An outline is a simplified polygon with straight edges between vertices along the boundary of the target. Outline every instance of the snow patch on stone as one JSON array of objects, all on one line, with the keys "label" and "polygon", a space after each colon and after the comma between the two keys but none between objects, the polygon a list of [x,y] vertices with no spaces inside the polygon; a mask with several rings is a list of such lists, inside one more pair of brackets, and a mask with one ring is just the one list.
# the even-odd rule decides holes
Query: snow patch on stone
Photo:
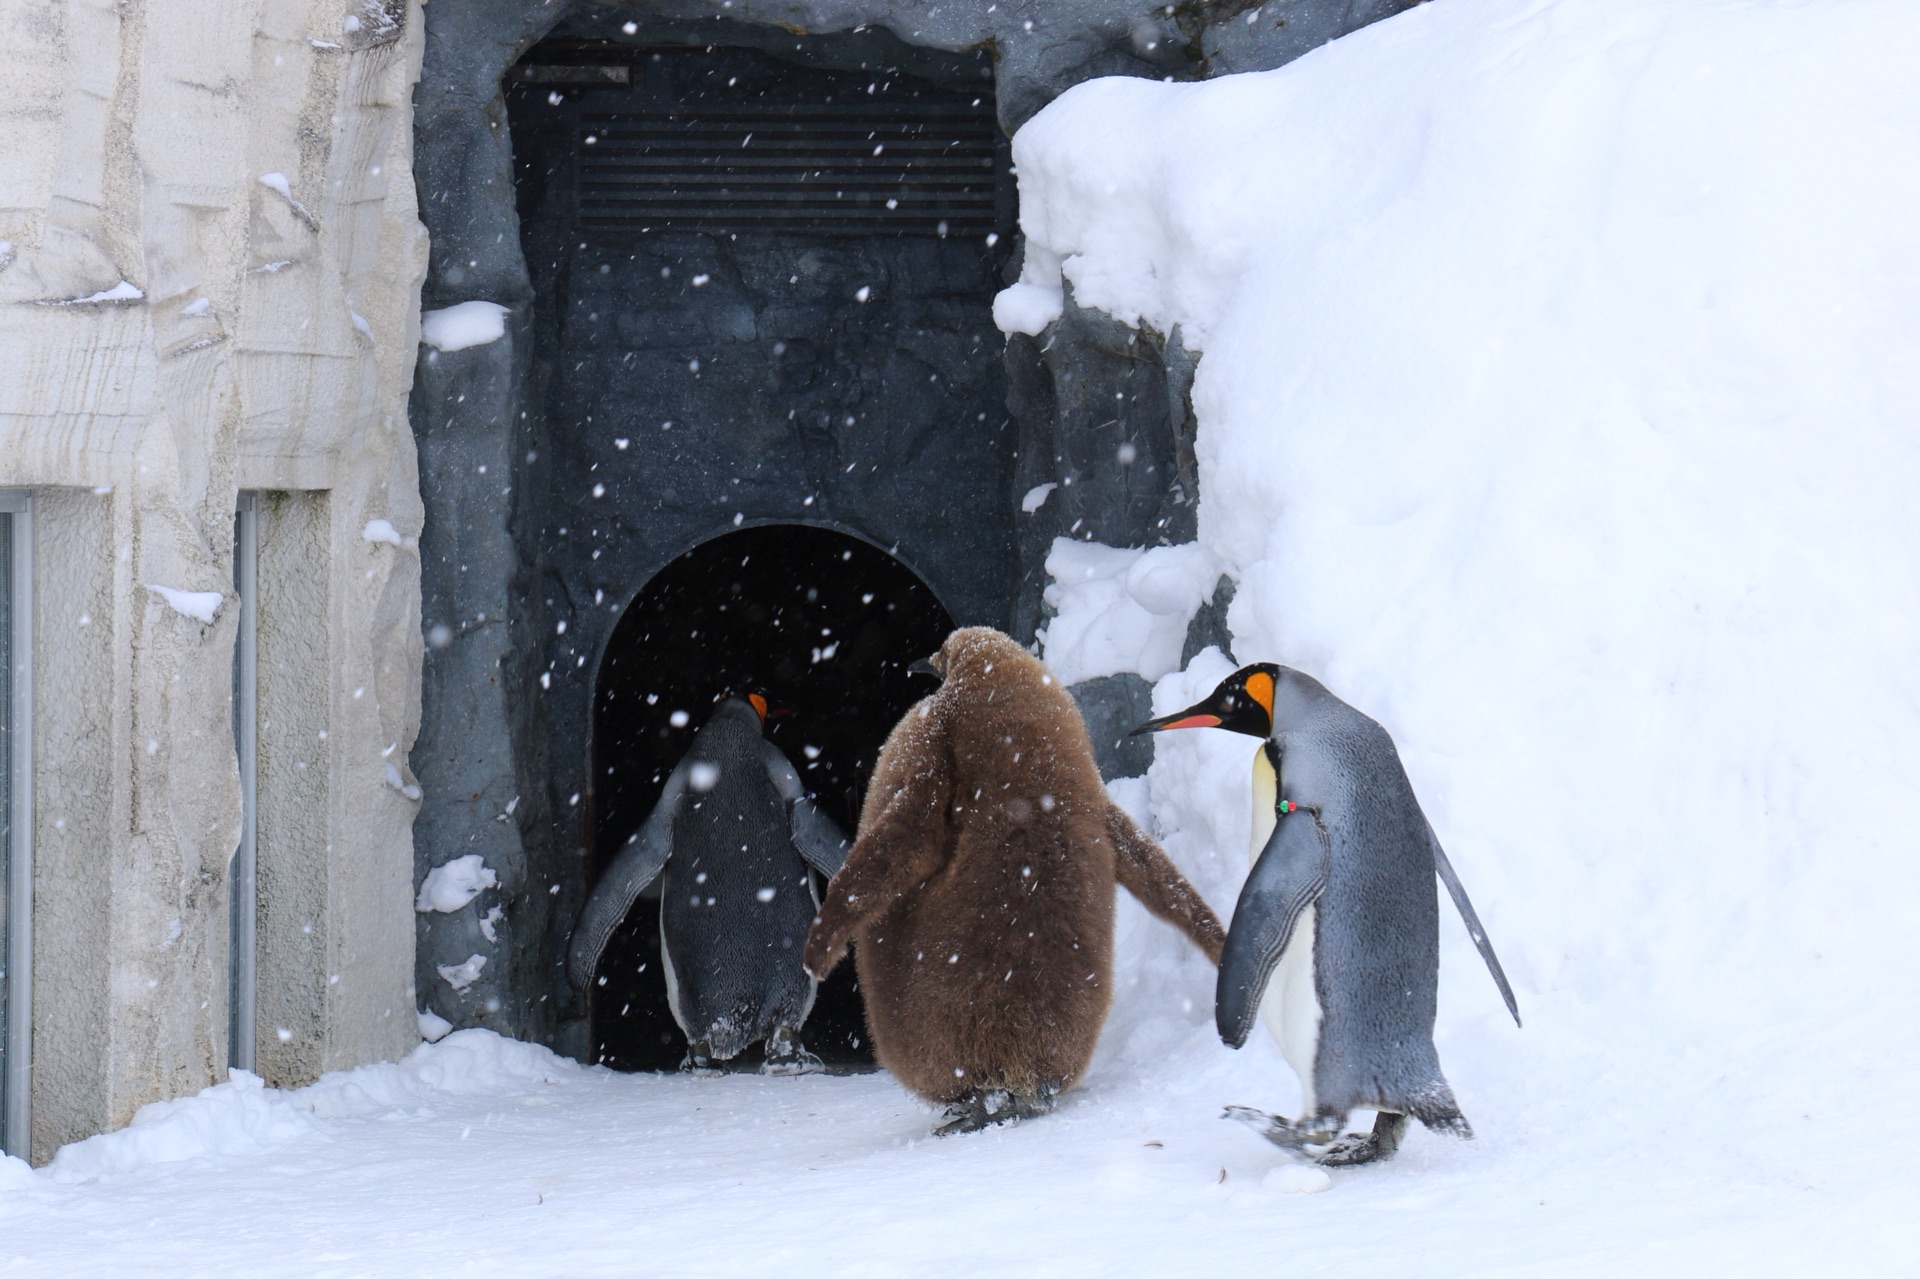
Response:
[{"label": "snow patch on stone", "polygon": [[1217,561],[1199,544],[1144,549],[1117,548],[1058,537],[1045,563],[1050,579],[1043,598],[1055,613],[1045,631],[1042,656],[1050,669],[1066,684],[1128,671],[1157,680],[1178,667],[1189,621],[1211,593],[1219,575]]},{"label": "snow patch on stone", "polygon": [[488,962],[486,957],[473,953],[466,961],[456,965],[437,965],[437,973],[457,992],[464,992],[478,979]]},{"label": "snow patch on stone", "polygon": [[362,532],[362,539],[369,543],[384,543],[403,548],[415,546],[417,539],[401,534],[392,523],[385,519],[372,519],[367,522]]},{"label": "snow patch on stone", "polygon": [[505,334],[504,318],[508,310],[505,306],[485,300],[472,300],[441,309],[423,312],[421,318],[421,336],[424,343],[438,351],[451,352],[491,343],[501,338]]},{"label": "snow patch on stone", "polygon": [[467,854],[434,868],[426,877],[416,899],[416,910],[423,913],[432,912],[450,913],[462,909],[484,890],[498,886],[495,871],[486,866],[481,854]]},{"label": "snow patch on stone", "polygon": [[160,597],[177,613],[205,624],[211,624],[225,598],[221,591],[203,592],[188,591],[150,583],[146,588]]},{"label": "snow patch on stone", "polygon": [[452,1023],[430,1010],[422,1010],[417,1013],[421,1038],[429,1044],[437,1043],[448,1035],[453,1029]]},{"label": "snow patch on stone", "polygon": [[1037,336],[1062,315],[1064,303],[1063,289],[1056,284],[1051,286],[1040,283],[1024,281],[1013,284],[996,295],[992,307],[995,324],[1004,333]]}]

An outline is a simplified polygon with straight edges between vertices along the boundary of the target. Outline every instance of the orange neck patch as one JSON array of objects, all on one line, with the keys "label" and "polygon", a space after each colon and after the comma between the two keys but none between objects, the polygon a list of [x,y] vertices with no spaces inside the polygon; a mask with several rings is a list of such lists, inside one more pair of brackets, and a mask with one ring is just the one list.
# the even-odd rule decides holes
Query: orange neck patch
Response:
[{"label": "orange neck patch", "polygon": [[765,698],[757,693],[750,693],[747,699],[756,711],[763,723],[768,713],[768,704]]},{"label": "orange neck patch", "polygon": [[1261,706],[1270,719],[1272,714],[1275,687],[1273,677],[1264,671],[1256,671],[1245,680],[1245,689],[1248,695]]}]

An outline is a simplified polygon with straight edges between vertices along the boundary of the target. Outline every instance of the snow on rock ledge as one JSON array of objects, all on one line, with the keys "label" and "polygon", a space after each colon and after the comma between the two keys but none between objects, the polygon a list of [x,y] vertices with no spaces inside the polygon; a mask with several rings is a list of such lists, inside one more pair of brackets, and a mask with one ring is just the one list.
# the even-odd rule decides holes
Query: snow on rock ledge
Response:
[{"label": "snow on rock ledge", "polygon": [[485,300],[472,300],[442,309],[423,312],[421,316],[421,336],[424,343],[438,351],[451,352],[491,343],[501,338],[505,331],[504,320],[508,307]]},{"label": "snow on rock ledge", "polygon": [[495,871],[485,866],[481,854],[467,854],[434,868],[425,878],[416,899],[416,911],[449,913],[462,909],[485,889],[497,887]]},{"label": "snow on rock ledge", "polygon": [[198,592],[181,590],[157,584],[148,584],[147,589],[160,597],[177,613],[205,624],[212,624],[224,599],[221,592]]}]

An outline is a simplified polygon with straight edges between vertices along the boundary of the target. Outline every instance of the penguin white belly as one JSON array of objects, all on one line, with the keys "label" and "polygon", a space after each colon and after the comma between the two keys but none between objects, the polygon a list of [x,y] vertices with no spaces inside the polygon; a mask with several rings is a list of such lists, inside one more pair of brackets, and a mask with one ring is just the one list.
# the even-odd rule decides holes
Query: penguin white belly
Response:
[{"label": "penguin white belly", "polygon": [[[1322,1014],[1314,978],[1314,950],[1318,908],[1310,905],[1302,914],[1261,999],[1260,1016],[1302,1085],[1302,1117],[1314,1115],[1316,1108],[1314,1073]],[[1278,779],[1263,750],[1256,754],[1253,769],[1253,814],[1249,864],[1256,862],[1277,825]]]},{"label": "penguin white belly", "polygon": [[1313,971],[1317,908],[1309,906],[1302,914],[1274,972],[1262,1000],[1261,1016],[1300,1081],[1303,1095],[1301,1117],[1310,1117],[1316,1112],[1314,1073],[1322,1011],[1318,1001]]},{"label": "penguin white belly", "polygon": [[666,986],[666,991],[670,1012],[675,1022],[686,1035],[692,1036],[680,1006],[680,994],[672,959],[672,947],[667,930],[666,914],[663,908],[660,918],[661,959]]}]

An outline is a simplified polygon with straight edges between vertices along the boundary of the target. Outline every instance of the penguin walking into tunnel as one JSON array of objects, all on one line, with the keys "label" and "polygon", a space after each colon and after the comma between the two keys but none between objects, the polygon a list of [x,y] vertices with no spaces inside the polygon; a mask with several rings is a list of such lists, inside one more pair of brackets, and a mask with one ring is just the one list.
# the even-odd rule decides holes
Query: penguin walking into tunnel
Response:
[{"label": "penguin walking into tunnel", "polygon": [[845,860],[848,844],[843,832],[811,803],[791,761],[762,735],[768,700],[755,693],[722,700],[668,779],[653,811],[594,885],[571,937],[567,973],[576,990],[588,988],[604,948],[639,896],[658,897],[661,947],[670,1011],[690,1043],[683,1070],[708,1073],[756,1041],[764,1041],[766,1073],[808,1073],[821,1065],[797,1038],[818,988],[800,964],[807,931],[819,903],[808,868],[830,878]]},{"label": "penguin walking into tunnel", "polygon": [[[1134,733],[1212,726],[1262,739],[1254,759],[1252,868],[1235,907],[1218,977],[1215,1023],[1229,1047],[1243,1046],[1256,1014],[1264,1020],[1302,1084],[1304,1103],[1297,1121],[1236,1105],[1226,1115],[1252,1125],[1272,1142],[1330,1165],[1352,1165],[1392,1156],[1412,1115],[1434,1130],[1470,1139],[1473,1133],[1441,1071],[1432,1037],[1437,998],[1438,912],[1435,874],[1446,886],[1517,1025],[1521,1023],[1513,993],[1468,897],[1418,803],[1386,729],[1301,672],[1273,664],[1254,664],[1235,672],[1196,706],[1141,724]],[[1350,1109],[1377,1110],[1371,1134],[1341,1136]]]},{"label": "penguin walking into tunnel", "polygon": [[863,806],[857,839],[842,871],[832,879],[807,941],[806,967],[824,979],[852,945],[877,1061],[913,1092],[947,1110],[941,1136],[1046,1114],[1087,1069],[1110,1003],[1116,883],[1217,962],[1225,934],[1217,918],[1165,854],[1107,796],[1078,707],[1041,663],[1011,638],[985,627],[955,630],[930,664],[942,687],[908,711],[882,747]]}]

